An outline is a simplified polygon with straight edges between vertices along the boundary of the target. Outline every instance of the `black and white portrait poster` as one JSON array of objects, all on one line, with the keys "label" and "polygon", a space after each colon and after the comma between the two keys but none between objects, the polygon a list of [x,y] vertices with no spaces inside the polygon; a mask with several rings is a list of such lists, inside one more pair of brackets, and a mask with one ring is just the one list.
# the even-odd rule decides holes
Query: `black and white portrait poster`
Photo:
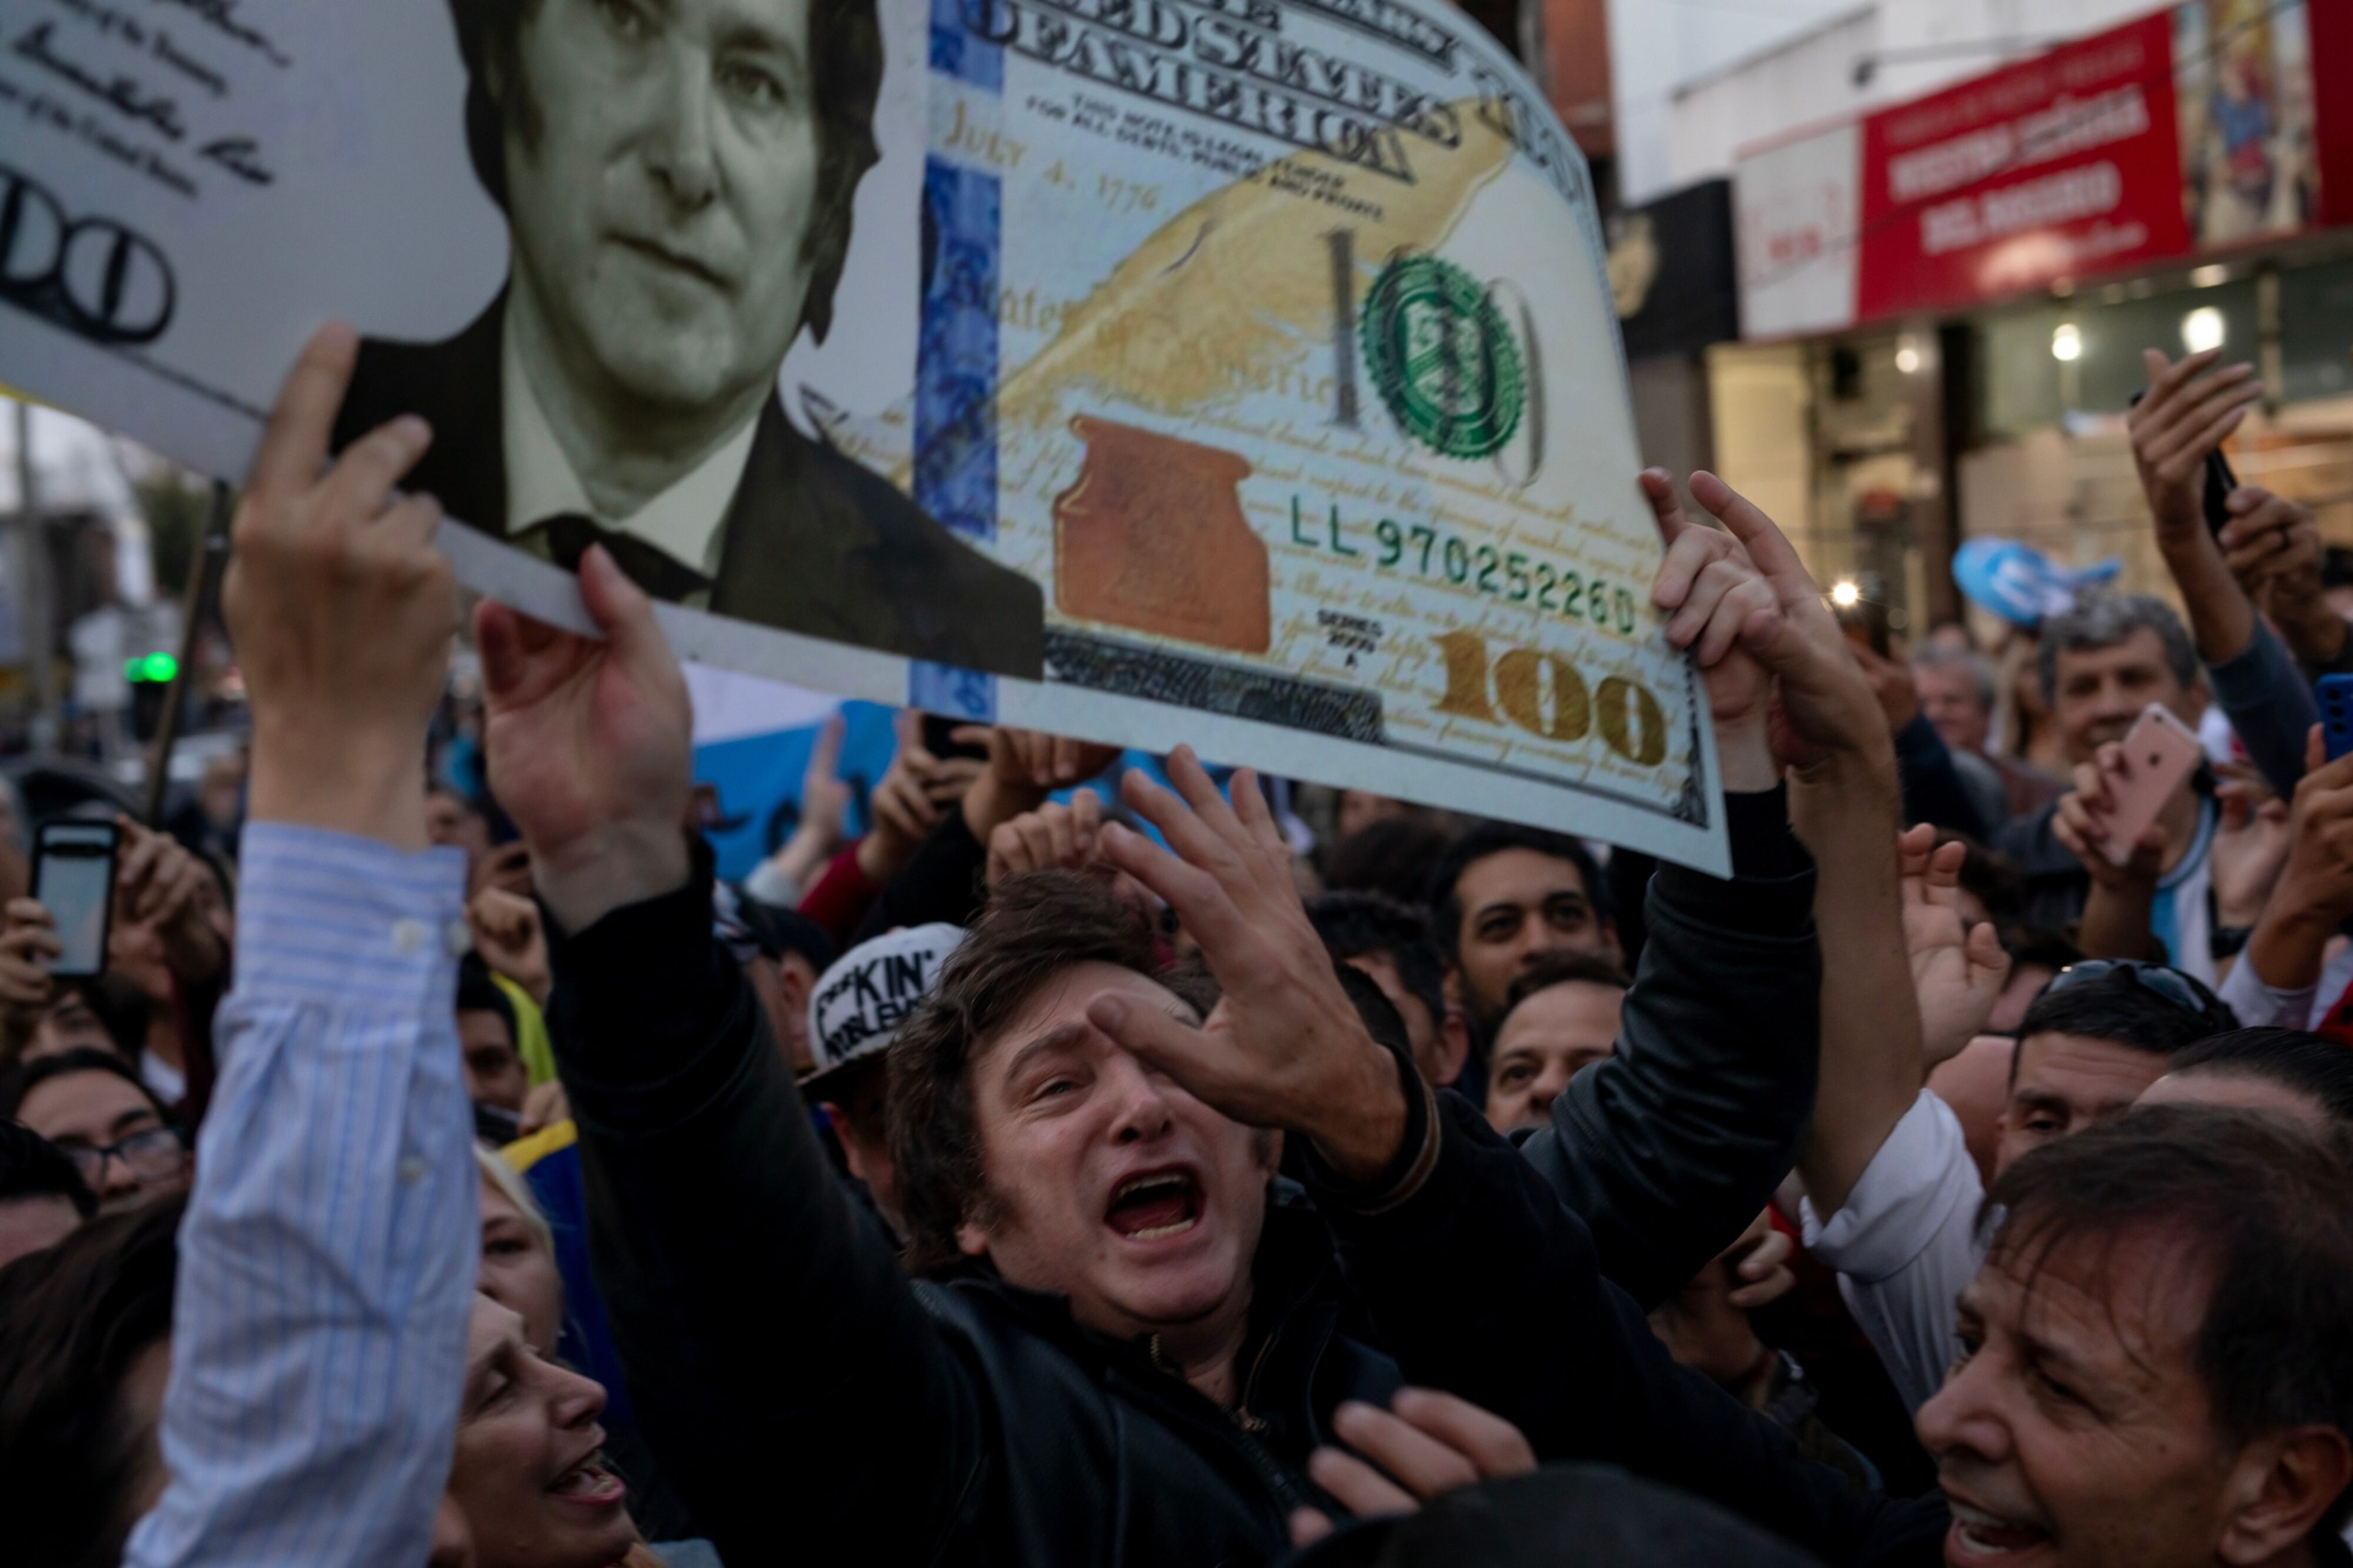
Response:
[{"label": "black and white portrait poster", "polygon": [[821,690],[1154,749],[1185,737],[1221,760],[1608,837],[1704,867],[1725,860],[1712,736],[1690,668],[1666,647],[1646,594],[1659,547],[1633,480],[1638,464],[1589,183],[1574,148],[1509,58],[1443,0],[0,0],[0,378],[208,472],[237,478],[295,350],[322,320],[350,320],[363,340],[337,441],[413,412],[435,435],[410,482],[446,508],[445,545],[467,584],[551,620],[583,625],[569,569],[596,542],[654,596],[681,655]]}]

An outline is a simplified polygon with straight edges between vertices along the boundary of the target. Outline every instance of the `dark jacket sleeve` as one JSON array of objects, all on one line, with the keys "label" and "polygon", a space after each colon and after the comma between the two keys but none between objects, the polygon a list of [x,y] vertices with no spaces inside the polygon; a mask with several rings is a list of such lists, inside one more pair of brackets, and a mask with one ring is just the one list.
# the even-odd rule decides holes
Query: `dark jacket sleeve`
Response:
[{"label": "dark jacket sleeve", "polygon": [[1662,864],[1647,895],[1648,942],[1625,1008],[1615,1056],[1581,1071],[1552,1106],[1553,1122],[1524,1145],[1525,1155],[1589,1230],[1604,1273],[1647,1309],[1680,1288],[1753,1221],[1790,1169],[1815,1097],[1819,1059],[1820,957],[1812,922],[1813,866],[1787,826],[1786,789],[1725,796],[1736,874],[1729,881]]},{"label": "dark jacket sleeve", "polygon": [[898,928],[937,922],[968,926],[981,905],[987,847],[974,837],[960,810],[950,810],[904,868],[887,882],[860,924],[852,943],[861,942]]},{"label": "dark jacket sleeve", "polygon": [[2301,670],[2274,634],[2258,617],[2249,647],[2231,659],[2207,667],[2211,688],[2239,739],[2267,782],[2283,798],[2290,798],[2303,773],[2306,734],[2320,717],[2307,672]]},{"label": "dark jacket sleeve", "polygon": [[1903,801],[1907,825],[1924,822],[1965,834],[1982,842],[1995,825],[1986,823],[1971,799],[1944,742],[1924,714],[1916,714],[1894,737]]},{"label": "dark jacket sleeve", "polygon": [[1445,1389],[1512,1420],[1528,1438],[1540,1460],[1607,1462],[1699,1494],[1801,1544],[1832,1565],[1937,1563],[1947,1515],[1941,1498],[1910,1503],[1857,1490],[1829,1468],[1800,1458],[1779,1426],[1727,1396],[1702,1375],[1674,1363],[1634,1300],[1602,1276],[1591,1234],[1539,1175],[1457,1095],[1438,1095],[1441,1133],[1430,1176],[1411,1196],[1375,1215],[1361,1212],[1312,1160],[1309,1189],[1335,1228],[1343,1268],[1409,1382]]},{"label": "dark jacket sleeve", "polygon": [[981,1458],[971,1387],[935,1323],[916,1300],[889,1244],[838,1184],[748,984],[712,934],[709,858],[682,889],[614,911],[575,937],[554,940],[550,1024],[560,1071],[579,1131],[594,1269],[640,1421],[656,1454],[728,1563],[752,1565],[796,1556],[828,1562],[849,1548],[873,1562],[927,1562]]}]

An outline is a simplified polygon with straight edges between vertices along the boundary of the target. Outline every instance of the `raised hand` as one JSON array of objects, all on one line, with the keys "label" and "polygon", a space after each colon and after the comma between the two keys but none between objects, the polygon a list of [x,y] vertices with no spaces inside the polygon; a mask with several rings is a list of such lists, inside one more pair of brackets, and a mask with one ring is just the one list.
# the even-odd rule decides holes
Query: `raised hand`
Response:
[{"label": "raised hand", "polygon": [[477,952],[487,967],[518,984],[543,1009],[546,1005],[553,984],[549,952],[537,904],[532,900],[495,887],[484,887],[475,893],[465,912]]},{"label": "raised hand", "polygon": [[2299,782],[2289,812],[2289,847],[2284,865],[2258,919],[2242,961],[2254,965],[2255,975],[2268,985],[2289,990],[2317,983],[2325,952],[2339,923],[2353,912],[2353,755],[2328,762],[2321,727],[2316,724],[2307,733],[2306,773]]},{"label": "raised hand", "polygon": [[2127,766],[2123,746],[2111,742],[2097,748],[2093,762],[2075,766],[2073,791],[2060,797],[2052,820],[2053,836],[2077,858],[2097,886],[2119,890],[2154,889],[2168,842],[2161,825],[2144,829],[2121,864],[2113,855],[2115,836],[2112,816],[2117,802],[2116,792]]},{"label": "raised hand", "polygon": [[219,933],[206,915],[202,894],[206,871],[194,855],[169,835],[151,831],[126,816],[116,817],[121,847],[117,868],[115,909],[118,925],[151,927],[156,934],[167,968],[183,981],[200,982],[217,974],[227,964],[228,953]]},{"label": "raised hand", "polygon": [[2299,783],[2289,813],[2289,845],[2284,868],[2272,897],[2276,902],[2336,921],[2353,914],[2353,755],[2328,762],[2320,728],[2316,725],[2307,737],[2307,771]]},{"label": "raised hand", "polygon": [[1967,856],[1967,847],[1957,842],[1936,846],[1935,826],[1920,824],[1899,838],[1905,937],[1921,1016],[1923,1074],[1958,1053],[1986,1025],[2009,973],[2010,961],[1990,922],[1968,923],[1957,906],[1958,878]]},{"label": "raised hand", "polygon": [[26,1044],[56,995],[56,984],[48,970],[61,952],[50,912],[34,898],[23,897],[9,900],[0,917],[0,1054],[13,1057]]},{"label": "raised hand", "polygon": [[828,718],[812,744],[810,759],[804,771],[796,837],[805,834],[828,849],[842,838],[850,795],[849,785],[839,777],[839,758],[846,730],[846,720],[839,710]]},{"label": "raised hand", "polygon": [[1740,631],[1751,616],[1772,614],[1778,607],[1772,590],[1733,534],[1695,522],[1684,512],[1670,475],[1651,468],[1637,477],[1667,549],[1651,590],[1654,605],[1669,615],[1664,633],[1671,646],[1691,651],[1704,673],[1727,787],[1752,791],[1769,787],[1778,777],[1767,731],[1772,678],[1753,654],[1740,647]]},{"label": "raised hand", "polygon": [[980,842],[987,844],[998,826],[1039,806],[1052,791],[1092,780],[1117,760],[1120,748],[1094,744],[1039,731],[995,727],[968,726],[955,732],[958,742],[987,742],[989,763],[961,804],[967,826]]},{"label": "raised hand", "polygon": [[2232,516],[2216,539],[2233,574],[2253,597],[2268,597],[2266,591],[2285,584],[2296,597],[2320,598],[2322,543],[2316,522],[2308,508],[2258,486],[2242,485],[2231,491],[2225,502]]},{"label": "raised hand", "polygon": [[2253,927],[2284,867],[2292,843],[2290,806],[2274,795],[2259,776],[2226,778],[2214,792],[2221,814],[2211,852],[2211,876],[2218,923],[2227,927]]},{"label": "raised hand", "polygon": [[314,333],[290,373],[260,441],[232,531],[232,552],[223,587],[223,609],[248,689],[255,729],[249,808],[254,819],[304,823],[424,847],[423,757],[427,724],[440,696],[459,609],[450,566],[433,542],[442,512],[431,497],[403,497],[394,489],[432,440],[429,428],[414,416],[394,419],[349,446],[330,468],[326,458],[332,425],[356,359],[357,335],[334,322]]},{"label": "raised hand", "polygon": [[2232,575],[2249,595],[2273,619],[2294,652],[2307,663],[2330,664],[2342,658],[2352,631],[2327,600],[2322,572],[2323,544],[2310,510],[2259,486],[2241,485],[2225,500],[2231,518],[2215,540]]},{"label": "raised hand", "polygon": [[[880,884],[903,868],[956,801],[944,795],[944,765],[923,746],[921,711],[902,709],[893,720],[897,743],[892,762],[869,797],[870,830],[857,848],[860,868],[871,881]],[[967,760],[956,759],[964,763],[965,788],[977,767]]]},{"label": "raised hand", "polygon": [[1229,805],[1187,747],[1179,747],[1167,763],[1176,794],[1131,771],[1123,784],[1125,803],[1161,831],[1170,850],[1114,822],[1101,829],[1102,858],[1133,875],[1176,910],[1224,992],[1205,1026],[1193,1030],[1155,1009],[1129,1007],[1108,994],[1090,1005],[1089,1018],[1103,1032],[1208,1104],[1242,1123],[1302,1132],[1343,1179],[1363,1183],[1377,1176],[1401,1148],[1409,1110],[1396,1058],[1374,1040],[1348,1000],[1295,889],[1288,852],[1250,769],[1234,773]]},{"label": "raised hand", "polygon": [[2263,394],[2253,363],[2218,364],[2220,349],[2201,351],[2174,362],[2154,348],[2143,352],[2148,391],[2126,418],[2138,474],[2161,534],[2203,529],[2203,466],[2205,458],[2240,424]]},{"label": "raised hand", "polygon": [[[1533,1451],[1521,1431],[1502,1417],[1448,1393],[1409,1386],[1398,1390],[1387,1411],[1359,1401],[1345,1401],[1334,1411],[1333,1431],[1356,1452],[1321,1446],[1309,1457],[1309,1478],[1356,1517],[1411,1513],[1442,1492],[1486,1480],[1527,1474],[1537,1468]],[[1295,1510],[1289,1522],[1293,1545],[1303,1548],[1332,1532],[1332,1521],[1318,1510]]]},{"label": "raised hand", "polygon": [[[1723,522],[1770,593],[1771,605],[1757,608],[1753,594],[1742,596],[1736,635],[1741,649],[1774,678],[1773,744],[1778,761],[1803,768],[1840,758],[1861,758],[1892,777],[1894,763],[1883,712],[1851,656],[1846,639],[1794,548],[1767,516],[1712,473],[1700,471],[1690,479],[1691,492],[1700,505]],[[1663,567],[1654,600],[1681,599],[1683,591]]]},{"label": "raised hand", "polygon": [[1091,790],[1080,790],[1068,805],[1051,801],[997,826],[988,840],[986,879],[991,886],[1009,877],[1043,868],[1078,868],[1092,860],[1102,821],[1102,799]]},{"label": "raised hand", "polygon": [[482,662],[486,704],[484,739],[491,787],[523,835],[540,895],[568,931],[578,931],[612,909],[676,889],[687,879],[689,862],[683,824],[691,791],[691,711],[684,678],[644,595],[598,546],[582,558],[578,575],[582,603],[603,637],[587,637],[554,627],[487,600],[476,611],[476,638]]},{"label": "raised hand", "polygon": [[[998,726],[987,731],[992,770],[1006,780],[1025,780],[1035,788],[1048,791],[1072,786],[1094,778],[1117,761],[1121,748],[1079,741],[1069,737]],[[978,731],[958,731],[957,739],[979,738]]]}]

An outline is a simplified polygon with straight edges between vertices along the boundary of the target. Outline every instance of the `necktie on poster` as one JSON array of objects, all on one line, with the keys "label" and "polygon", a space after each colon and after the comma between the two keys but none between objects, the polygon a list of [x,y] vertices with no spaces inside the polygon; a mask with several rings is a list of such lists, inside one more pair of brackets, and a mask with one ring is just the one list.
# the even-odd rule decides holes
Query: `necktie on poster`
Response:
[{"label": "necktie on poster", "polygon": [[837,693],[1155,750],[1186,739],[1217,760],[1601,837],[1715,869],[1727,854],[1703,692],[1647,599],[1661,549],[1646,507],[1592,190],[1576,149],[1510,58],[1469,17],[1435,0],[554,0],[522,8],[422,0],[324,8],[290,0],[0,0],[0,377],[200,468],[235,478],[296,346],[330,315],[364,333],[337,441],[412,411],[437,432],[410,484],[442,500],[461,578],[537,614],[580,624],[554,531],[624,541],[682,655]]}]

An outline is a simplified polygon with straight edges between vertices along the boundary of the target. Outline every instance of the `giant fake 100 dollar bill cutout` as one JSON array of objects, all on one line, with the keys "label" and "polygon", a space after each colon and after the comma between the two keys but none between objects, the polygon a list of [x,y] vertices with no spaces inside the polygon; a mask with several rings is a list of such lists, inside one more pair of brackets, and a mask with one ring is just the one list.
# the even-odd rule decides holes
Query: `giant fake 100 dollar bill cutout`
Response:
[{"label": "giant fake 100 dollar bill cutout", "polygon": [[1664,645],[1646,593],[1656,560],[1585,167],[1525,79],[1475,25],[1438,0],[0,0],[0,376],[220,475],[241,472],[282,369],[317,321],[342,315],[365,334],[338,442],[402,411],[425,414],[437,439],[413,479],[448,508],[448,547],[468,583],[576,626],[567,563],[599,541],[659,599],[673,643],[693,657],[850,694],[1159,750],[1185,739],[1219,759],[1609,837],[1707,867],[1725,860],[1712,744],[1697,681]]}]

